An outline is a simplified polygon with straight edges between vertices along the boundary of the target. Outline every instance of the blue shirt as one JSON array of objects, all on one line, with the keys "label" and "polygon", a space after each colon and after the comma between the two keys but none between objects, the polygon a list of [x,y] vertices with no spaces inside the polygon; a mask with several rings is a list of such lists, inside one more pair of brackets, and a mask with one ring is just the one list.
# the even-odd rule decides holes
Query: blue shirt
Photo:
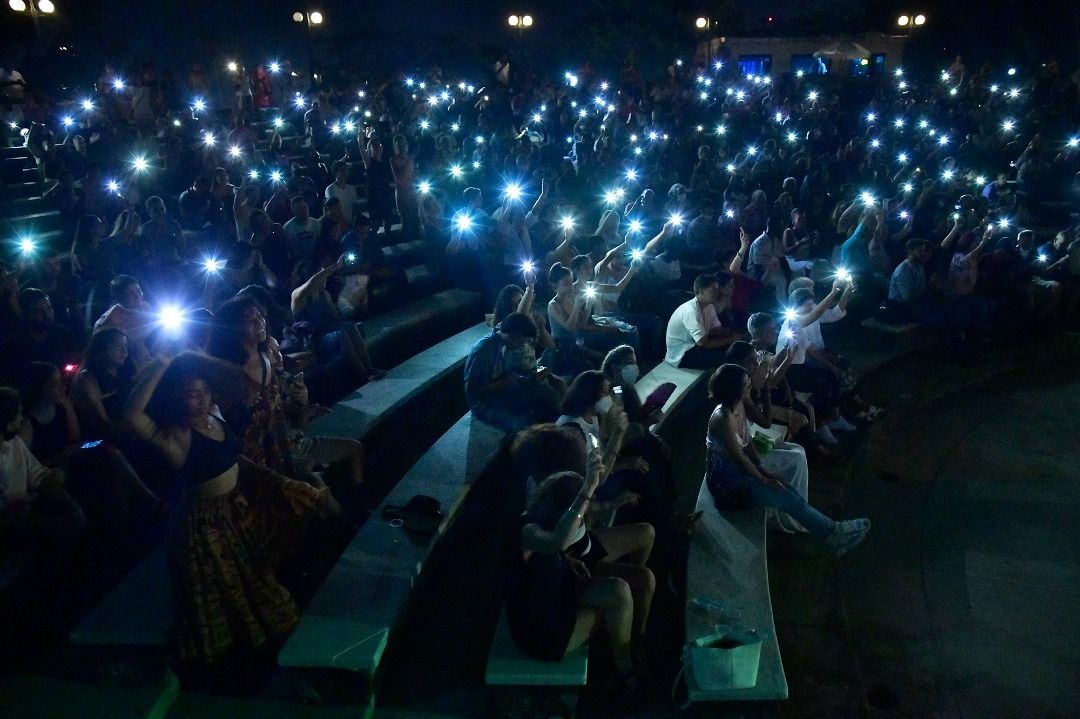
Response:
[{"label": "blue shirt", "polygon": [[897,266],[891,277],[889,291],[889,299],[898,302],[908,302],[919,298],[926,293],[926,284],[925,271],[921,264],[906,259]]},{"label": "blue shirt", "polygon": [[862,221],[856,227],[851,236],[841,245],[840,252],[841,261],[849,272],[867,274],[871,271],[868,242],[864,240],[865,227]]},{"label": "blue shirt", "polygon": [[464,376],[466,400],[471,410],[483,409],[487,402],[488,397],[481,392],[482,388],[503,377],[510,372],[506,361],[507,345],[496,331],[492,332],[477,341],[470,350],[465,362]]}]

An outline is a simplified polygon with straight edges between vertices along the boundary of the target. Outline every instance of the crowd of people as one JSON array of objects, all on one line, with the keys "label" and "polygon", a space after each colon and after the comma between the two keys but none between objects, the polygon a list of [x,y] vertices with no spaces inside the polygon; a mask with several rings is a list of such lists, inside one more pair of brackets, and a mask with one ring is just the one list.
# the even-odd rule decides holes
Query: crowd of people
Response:
[{"label": "crowd of people", "polygon": [[[871,78],[744,74],[735,60],[708,65],[677,61],[648,78],[629,62],[608,77],[588,65],[549,80],[495,73],[489,78],[448,78],[436,67],[375,82],[304,90],[269,67],[229,72],[236,90],[215,103],[200,65],[180,91],[146,64],[129,83],[118,68],[107,67],[91,93],[56,104],[31,89],[7,100],[8,121],[33,156],[49,203],[63,218],[58,238],[20,228],[0,286],[0,409],[6,432],[0,448],[0,534],[33,551],[67,552],[87,530],[130,552],[167,536],[176,591],[179,657],[192,664],[219,668],[233,653],[273,647],[295,624],[298,607],[277,571],[311,520],[349,513],[363,479],[363,449],[357,442],[304,435],[307,422],[350,389],[378,377],[359,323],[381,307],[373,288],[408,282],[384,247],[395,236],[422,244],[425,262],[449,283],[482,293],[492,328],[465,359],[464,393],[474,416],[516,436],[510,451],[523,498],[505,543],[504,593],[514,638],[531,655],[556,660],[599,631],[606,635],[624,697],[640,691],[641,642],[658,578],[675,587],[679,538],[691,520],[674,516],[673,457],[651,428],[662,418],[663,396],[639,397],[634,382],[657,362],[706,371],[714,410],[706,429],[706,483],[721,510],[773,507],[780,530],[813,534],[840,555],[858,544],[870,529],[869,519],[835,521],[807,503],[810,465],[840,458],[838,437],[884,412],[863,398],[850,363],[827,346],[821,326],[853,316],[924,325],[959,353],[1038,324],[1076,322],[1080,301],[1080,128],[1075,126],[1080,88],[1051,62],[1030,77],[987,66],[970,73],[958,57],[939,77],[911,78],[901,67]],[[752,434],[751,425],[786,425],[783,442]]]}]

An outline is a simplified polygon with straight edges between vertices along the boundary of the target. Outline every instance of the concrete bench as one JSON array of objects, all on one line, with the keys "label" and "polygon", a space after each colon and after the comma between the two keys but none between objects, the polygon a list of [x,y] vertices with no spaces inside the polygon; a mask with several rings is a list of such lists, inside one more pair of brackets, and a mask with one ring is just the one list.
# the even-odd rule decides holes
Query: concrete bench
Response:
[{"label": "concrete bench", "polygon": [[[583,647],[559,662],[544,661],[527,656],[517,648],[510,633],[505,611],[503,611],[489,655],[485,680],[488,686],[545,686],[554,687],[583,686],[587,678],[587,647]],[[699,383],[705,380],[707,373],[701,370],[680,369],[665,363],[661,363],[635,383],[635,389],[643,400],[661,385],[668,382],[674,383],[676,388],[663,407],[665,415],[662,424]]]},{"label": "concrete bench", "polygon": [[461,372],[467,354],[473,344],[489,332],[490,328],[481,323],[473,326],[441,342],[393,367],[384,378],[367,384],[333,406],[330,413],[311,421],[308,430],[309,435],[363,439],[405,405],[449,375]]},{"label": "concrete bench", "polygon": [[[762,509],[723,513],[717,510],[710,492],[703,481],[695,509],[703,512],[690,541],[687,572],[685,631],[687,642],[712,633],[717,625],[726,625],[736,629],[754,630],[763,642],[756,685],[750,688],[708,692],[697,684],[691,666],[686,675],[689,702],[728,701],[778,701],[788,698],[788,689],[774,627],[768,578],[766,544],[766,512]],[[724,605],[723,615],[711,614],[693,601],[699,597],[712,599]]]},{"label": "concrete bench", "polygon": [[504,608],[501,614],[489,655],[484,682],[489,686],[536,686],[577,687],[584,686],[587,680],[588,660],[587,643],[557,662],[539,660],[522,653],[511,636],[508,618]]},{"label": "concrete bench", "polygon": [[175,619],[165,547],[161,544],[132,569],[120,583],[106,594],[68,635],[72,643],[85,645],[165,647],[169,642]]},{"label": "concrete bench", "polygon": [[[470,412],[451,427],[403,477],[352,540],[302,616],[299,624],[281,650],[277,659],[282,667],[336,669],[373,675],[379,665],[391,633],[432,550],[454,520],[473,482],[482,474],[496,454],[504,434],[499,430],[474,419]],[[414,536],[380,518],[386,505],[403,505],[415,494],[429,494],[440,502],[446,515],[435,536]]]}]

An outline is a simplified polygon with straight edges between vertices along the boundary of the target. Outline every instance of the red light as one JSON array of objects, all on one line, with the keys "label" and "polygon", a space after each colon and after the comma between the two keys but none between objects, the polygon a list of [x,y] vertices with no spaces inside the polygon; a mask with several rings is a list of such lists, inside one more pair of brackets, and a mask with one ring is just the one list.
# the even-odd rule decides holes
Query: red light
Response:
[{"label": "red light", "polygon": [[70,374],[76,372],[78,369],[78,365],[69,363],[65,365],[63,369],[65,373],[69,373]]}]

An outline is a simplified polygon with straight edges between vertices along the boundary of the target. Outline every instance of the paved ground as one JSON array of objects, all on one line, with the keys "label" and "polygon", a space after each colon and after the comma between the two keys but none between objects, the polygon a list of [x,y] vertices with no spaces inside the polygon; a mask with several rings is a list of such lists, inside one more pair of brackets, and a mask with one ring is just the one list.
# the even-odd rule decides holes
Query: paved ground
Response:
[{"label": "paved ground", "polygon": [[[1067,348],[1041,357],[1058,359],[1002,376],[1000,367],[1016,360],[1016,351],[995,351],[983,365],[961,369],[924,355],[907,357],[868,378],[867,393],[891,404],[890,418],[848,446],[852,460],[836,468],[812,471],[811,500],[827,511],[848,516],[870,515],[876,524],[867,542],[850,556],[836,561],[819,552],[809,538],[770,535],[770,573],[778,633],[792,697],[777,707],[698,707],[690,716],[751,717],[1071,717],[1080,713],[1080,647],[1080,491],[1080,445],[1075,428],[1080,412],[1080,379],[1074,371],[1076,350]],[[482,678],[489,634],[470,627],[492,626],[496,598],[472,588],[494,580],[486,498],[479,496],[459,521],[448,552],[426,581],[410,628],[387,659],[381,717],[481,716],[486,706]],[[141,693],[120,687],[86,689],[68,682],[26,681],[10,676],[0,681],[0,715],[24,718],[73,715],[57,707],[146,705]],[[243,700],[183,694],[168,716],[172,719],[247,716],[304,718],[359,716],[358,707],[305,705],[271,699]],[[662,704],[677,662],[681,630],[679,602],[661,592],[652,634],[656,695],[643,714],[655,717],[683,716]],[[707,406],[688,412],[671,442],[678,463],[681,500],[689,506],[701,480],[702,436]],[[608,717],[595,686],[586,693],[581,715]]]}]

